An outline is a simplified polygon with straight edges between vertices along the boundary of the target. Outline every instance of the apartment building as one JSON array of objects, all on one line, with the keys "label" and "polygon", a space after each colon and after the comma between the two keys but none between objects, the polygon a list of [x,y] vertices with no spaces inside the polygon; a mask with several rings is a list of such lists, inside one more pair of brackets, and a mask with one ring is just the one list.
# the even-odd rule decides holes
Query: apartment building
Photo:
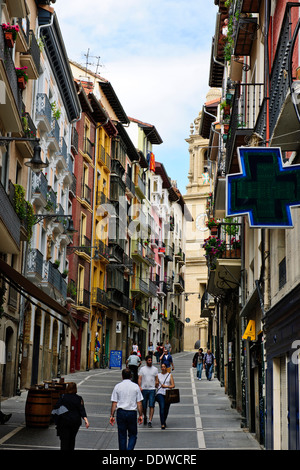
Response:
[{"label": "apartment building", "polygon": [[[222,101],[212,122],[208,152],[214,171],[213,207],[208,216],[219,217],[218,237],[223,243],[221,252],[213,260],[206,247],[208,270],[207,290],[214,299],[215,307],[213,316],[218,319],[218,343],[215,349],[219,366],[217,373],[234,406],[240,411],[244,425],[254,432],[259,442],[268,449],[300,449],[298,420],[300,399],[298,338],[300,329],[296,307],[299,287],[298,248],[299,209],[295,206],[291,212],[291,219],[287,221],[285,214],[277,211],[273,218],[273,206],[280,207],[282,197],[286,198],[285,207],[296,202],[290,192],[295,180],[290,179],[284,195],[280,194],[281,178],[272,181],[272,177],[279,160],[286,173],[297,175],[299,116],[297,98],[299,56],[297,45],[298,36],[299,2],[253,1],[221,1],[216,1],[216,27],[212,45],[209,85],[222,89]],[[255,219],[242,210],[229,211],[225,204],[233,180],[229,175],[240,174],[244,154],[248,162],[249,148],[254,150],[259,167],[257,185],[254,193]],[[273,152],[280,156],[267,168],[267,155]],[[265,167],[265,175],[261,180],[259,170]],[[272,184],[274,188],[270,197],[268,191]],[[243,186],[244,196],[244,205],[247,191]],[[252,182],[257,178],[252,172]],[[230,211],[231,219],[226,218]]]},{"label": "apartment building", "polygon": [[[62,274],[66,264],[66,246],[69,241],[68,211],[69,187],[71,181],[70,160],[68,150],[71,122],[80,116],[80,107],[68,65],[58,22],[50,6],[40,7],[37,1],[19,1],[15,2],[1,2],[3,70],[3,89],[5,105],[2,109],[2,138],[9,136],[6,149],[2,151],[1,170],[2,195],[3,199],[1,206],[3,212],[1,233],[7,234],[7,239],[1,248],[1,270],[3,321],[6,326],[2,329],[5,357],[1,377],[3,381],[2,391],[8,397],[25,387],[58,374],[67,363],[66,356],[69,345],[67,340],[69,327],[76,331],[65,304],[66,294],[66,283]],[[5,35],[8,23],[18,28],[17,34],[10,43]],[[30,159],[28,167],[24,159]],[[65,76],[60,77],[63,67]],[[43,31],[47,23],[47,32]]]}]

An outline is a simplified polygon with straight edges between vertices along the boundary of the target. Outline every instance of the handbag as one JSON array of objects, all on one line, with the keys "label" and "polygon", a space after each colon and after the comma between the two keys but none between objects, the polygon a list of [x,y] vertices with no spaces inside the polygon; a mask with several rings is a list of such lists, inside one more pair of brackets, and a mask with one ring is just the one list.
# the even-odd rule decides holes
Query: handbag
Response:
[{"label": "handbag", "polygon": [[170,389],[166,390],[165,401],[168,404],[175,403],[179,403],[180,401],[180,396],[179,389],[173,388],[175,389]]}]

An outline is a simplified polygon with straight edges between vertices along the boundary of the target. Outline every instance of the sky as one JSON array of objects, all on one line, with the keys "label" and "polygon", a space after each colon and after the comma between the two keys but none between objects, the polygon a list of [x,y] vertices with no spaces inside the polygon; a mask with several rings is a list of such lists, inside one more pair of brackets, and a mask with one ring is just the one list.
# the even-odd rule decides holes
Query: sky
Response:
[{"label": "sky", "polygon": [[68,55],[70,59],[98,73],[111,83],[127,115],[155,126],[164,143],[152,147],[156,160],[163,163],[170,179],[177,181],[177,185],[182,194],[186,194],[187,177],[189,169],[189,155],[187,139],[190,134],[190,126],[201,110],[209,89],[208,81],[210,64],[211,45],[214,32],[217,8],[211,0],[85,0],[58,0],[53,5],[59,22]]}]

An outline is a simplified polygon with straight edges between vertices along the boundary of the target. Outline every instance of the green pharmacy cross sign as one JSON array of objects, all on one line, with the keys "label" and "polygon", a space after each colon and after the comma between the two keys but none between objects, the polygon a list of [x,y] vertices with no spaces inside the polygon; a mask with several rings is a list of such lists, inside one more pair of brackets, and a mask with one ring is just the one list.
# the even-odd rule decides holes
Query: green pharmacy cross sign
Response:
[{"label": "green pharmacy cross sign", "polygon": [[236,174],[231,174],[226,176],[226,213],[227,217],[248,214],[250,226],[256,228],[262,227],[269,228],[288,228],[293,227],[291,212],[291,207],[296,206],[300,206],[300,165],[295,165],[283,166],[281,153],[281,149],[268,147],[263,148],[257,147],[252,148],[240,147],[238,151],[239,163],[241,172]]}]

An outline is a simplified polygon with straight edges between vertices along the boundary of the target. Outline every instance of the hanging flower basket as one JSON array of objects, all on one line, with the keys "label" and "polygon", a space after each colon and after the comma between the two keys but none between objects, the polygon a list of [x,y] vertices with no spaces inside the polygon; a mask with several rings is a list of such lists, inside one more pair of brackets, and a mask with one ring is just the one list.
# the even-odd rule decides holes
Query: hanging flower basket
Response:
[{"label": "hanging flower basket", "polygon": [[17,67],[15,69],[18,81],[18,87],[23,90],[26,88],[26,84],[28,80],[28,76],[26,72],[26,71],[28,67]]},{"label": "hanging flower basket", "polygon": [[217,234],[219,223],[215,218],[210,218],[206,223],[206,225],[209,229],[212,235],[213,235]]},{"label": "hanging flower basket", "polygon": [[19,31],[19,26],[17,25],[12,25],[9,23],[5,24],[2,24],[2,31],[3,29],[5,43],[8,48],[13,48]]}]

